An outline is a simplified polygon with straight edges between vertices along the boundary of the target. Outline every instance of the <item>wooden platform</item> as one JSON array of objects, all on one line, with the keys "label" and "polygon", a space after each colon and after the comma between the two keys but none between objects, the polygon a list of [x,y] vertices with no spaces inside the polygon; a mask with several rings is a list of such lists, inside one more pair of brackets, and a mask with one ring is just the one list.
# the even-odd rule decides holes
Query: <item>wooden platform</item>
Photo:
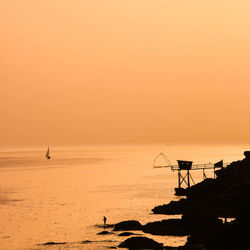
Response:
[{"label": "wooden platform", "polygon": [[[210,169],[214,171],[214,178],[216,178],[216,169],[220,169],[225,167],[230,163],[224,163],[222,159],[221,161],[215,163],[199,164],[195,164],[194,165],[192,161],[188,161],[178,160],[177,159],[178,165],[172,165],[166,155],[161,152],[162,153],[158,154],[154,160],[153,165],[154,168],[169,168],[173,171],[178,171],[178,188],[176,189],[180,190],[183,189],[182,185],[185,184],[187,188],[191,186],[191,181],[194,185],[195,184],[191,174],[191,171],[195,170],[199,170],[202,171],[203,175],[203,180],[207,178],[206,171]],[[156,162],[159,157],[163,157],[161,158],[164,159],[166,165],[156,165]]]}]

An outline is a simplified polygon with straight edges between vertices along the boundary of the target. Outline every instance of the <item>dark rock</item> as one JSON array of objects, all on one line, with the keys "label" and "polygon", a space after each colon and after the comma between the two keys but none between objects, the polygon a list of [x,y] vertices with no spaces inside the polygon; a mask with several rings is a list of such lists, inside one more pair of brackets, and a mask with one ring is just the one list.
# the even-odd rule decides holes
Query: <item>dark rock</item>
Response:
[{"label": "dark rock", "polygon": [[250,159],[248,151],[246,153],[246,158],[240,161],[237,161],[233,162],[225,168],[224,168],[215,172],[219,180],[226,185],[230,186],[243,181],[249,181],[250,177]]},{"label": "dark rock", "polygon": [[242,249],[249,249],[249,242],[248,238],[249,238],[250,231],[247,226],[237,221],[233,221],[222,226],[217,230],[211,230],[207,232],[202,231],[194,233],[189,237],[183,249],[207,249],[211,250]]},{"label": "dark rock", "polygon": [[97,235],[101,235],[114,234],[111,232],[107,231],[103,231],[98,233],[97,234]]},{"label": "dark rock", "polygon": [[236,220],[230,223],[225,224],[218,230],[212,233],[210,237],[209,238],[204,240],[207,246],[211,248],[212,249],[218,248],[219,249],[249,249],[249,238],[250,232],[249,225]]},{"label": "dark rock", "polygon": [[117,235],[120,236],[130,236],[135,234],[131,232],[124,232]]},{"label": "dark rock", "polygon": [[244,154],[246,158],[250,158],[250,151],[245,151]]},{"label": "dark rock", "polygon": [[185,202],[186,204],[186,199],[183,198],[178,201],[171,201],[170,203],[162,205],[163,206],[158,206],[153,209],[152,210],[154,214],[165,214],[169,215],[182,214],[184,210]]},{"label": "dark rock", "polygon": [[219,229],[223,224],[222,220],[215,218],[211,217],[211,218],[206,217],[202,218],[196,218],[196,220],[171,219],[154,222],[147,223],[147,224],[143,226],[143,232],[148,233],[155,235],[160,235],[179,236],[183,236],[190,235],[190,234],[198,232],[209,233],[209,231],[214,231]]},{"label": "dark rock", "polygon": [[[153,210],[154,213],[165,214],[183,214],[181,219],[171,219],[148,223],[143,226],[137,221],[122,222],[115,225],[115,230],[143,230],[143,232],[158,235],[171,235],[180,236],[189,235],[186,245],[177,249],[189,250],[192,249],[198,250],[241,249],[249,249],[250,221],[250,151],[244,152],[245,158],[242,160],[233,162],[226,167],[216,171],[217,179],[207,179],[187,189],[175,189],[179,195],[186,195],[187,198],[179,201],[173,201],[166,205],[155,207]],[[143,245],[139,245],[138,241],[143,241],[143,237],[133,237],[121,243],[121,247],[127,247],[131,249],[149,248],[147,244]],[[225,218],[236,218],[231,222],[227,222],[223,223],[219,217]],[[160,249],[162,249],[162,244],[160,244]],[[159,248],[152,247],[154,250]]]},{"label": "dark rock", "polygon": [[222,189],[223,185],[223,184],[216,179],[212,179],[208,178],[203,181],[192,186],[186,190],[186,195],[190,202],[192,202],[192,200],[200,200],[205,199],[208,197],[218,194],[218,192]]},{"label": "dark rock", "polygon": [[180,188],[175,188],[175,195],[178,196],[186,196],[186,190],[188,189]]},{"label": "dark rock", "polygon": [[120,222],[114,225],[114,229],[112,230],[117,231],[135,230],[141,230],[142,228],[142,224],[141,226],[140,222],[133,220],[130,220],[126,221]]},{"label": "dark rock", "polygon": [[163,244],[161,243],[159,243],[149,238],[145,237],[132,237],[128,239],[127,239],[118,246],[118,247],[123,248],[127,248],[135,250],[140,249],[153,249],[157,250],[159,249],[163,249]]},{"label": "dark rock", "polygon": [[187,238],[187,241],[185,245],[178,248],[178,250],[208,250],[204,243],[203,243],[201,239],[193,236],[191,236]]},{"label": "dark rock", "polygon": [[42,244],[43,245],[55,245],[66,244],[66,242],[49,242]]},{"label": "dark rock", "polygon": [[147,224],[143,226],[143,232],[148,233],[155,235],[167,235],[182,236],[189,235],[191,231],[191,230],[190,226],[184,223],[183,220],[179,219],[168,219],[170,220],[165,220],[154,222],[147,223]]},{"label": "dark rock", "polygon": [[[182,217],[185,223],[191,225],[191,235],[183,249],[249,249],[249,244],[248,240],[250,233],[250,229],[249,225],[250,221],[250,199],[247,198],[250,197],[250,151],[246,151],[244,154],[246,158],[240,161],[233,162],[225,168],[216,171],[217,177],[216,179],[208,179],[187,189],[187,198]],[[223,224],[217,217],[231,218],[236,218],[234,221]]]}]

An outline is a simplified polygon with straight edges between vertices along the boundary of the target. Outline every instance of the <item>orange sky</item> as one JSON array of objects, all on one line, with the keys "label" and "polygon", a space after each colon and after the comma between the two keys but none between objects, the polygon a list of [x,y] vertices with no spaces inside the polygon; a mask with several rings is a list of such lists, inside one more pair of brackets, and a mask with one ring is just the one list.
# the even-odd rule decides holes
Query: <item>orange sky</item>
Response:
[{"label": "orange sky", "polygon": [[195,0],[180,1],[172,0],[43,0],[0,0],[0,95],[1,127],[0,134],[0,146],[33,145],[74,145],[96,143],[249,143],[250,137],[250,0],[211,0],[207,1]]}]

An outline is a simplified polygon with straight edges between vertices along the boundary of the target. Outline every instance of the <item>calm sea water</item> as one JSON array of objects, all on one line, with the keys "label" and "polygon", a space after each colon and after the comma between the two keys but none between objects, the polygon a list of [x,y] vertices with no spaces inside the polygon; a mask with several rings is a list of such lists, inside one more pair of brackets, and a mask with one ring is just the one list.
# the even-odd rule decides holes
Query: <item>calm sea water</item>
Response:
[{"label": "calm sea water", "polygon": [[[112,146],[72,148],[51,148],[51,160],[45,158],[46,149],[18,150],[1,150],[0,156],[0,249],[106,249],[111,246],[116,246],[125,239],[116,234],[108,235],[97,235],[102,229],[102,221],[104,214],[107,218],[107,223],[111,224],[130,219],[138,220],[143,224],[149,222],[177,216],[152,215],[151,210],[154,206],[164,204],[175,198],[173,189],[177,184],[177,175],[169,169],[153,169],[152,164],[155,156],[161,152],[165,152],[172,164],[176,164],[176,159],[192,160],[196,163],[216,162],[223,158],[226,163],[243,158],[243,153],[247,148],[243,146],[188,146],[161,145],[157,146]],[[185,237],[148,236],[169,246],[183,245],[187,241]],[[42,244],[50,241],[67,243],[65,245],[44,247]],[[194,179],[198,183],[202,178],[202,174],[195,170]],[[208,172],[208,176],[214,176]],[[81,244],[83,240],[85,244]]]}]

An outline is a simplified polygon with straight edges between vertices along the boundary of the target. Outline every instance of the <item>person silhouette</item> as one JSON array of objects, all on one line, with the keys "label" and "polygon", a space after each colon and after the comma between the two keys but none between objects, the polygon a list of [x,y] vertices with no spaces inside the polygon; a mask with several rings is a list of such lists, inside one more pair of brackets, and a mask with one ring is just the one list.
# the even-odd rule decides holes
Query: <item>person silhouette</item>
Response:
[{"label": "person silhouette", "polygon": [[106,224],[107,218],[104,216],[103,215],[104,227],[106,227]]}]

